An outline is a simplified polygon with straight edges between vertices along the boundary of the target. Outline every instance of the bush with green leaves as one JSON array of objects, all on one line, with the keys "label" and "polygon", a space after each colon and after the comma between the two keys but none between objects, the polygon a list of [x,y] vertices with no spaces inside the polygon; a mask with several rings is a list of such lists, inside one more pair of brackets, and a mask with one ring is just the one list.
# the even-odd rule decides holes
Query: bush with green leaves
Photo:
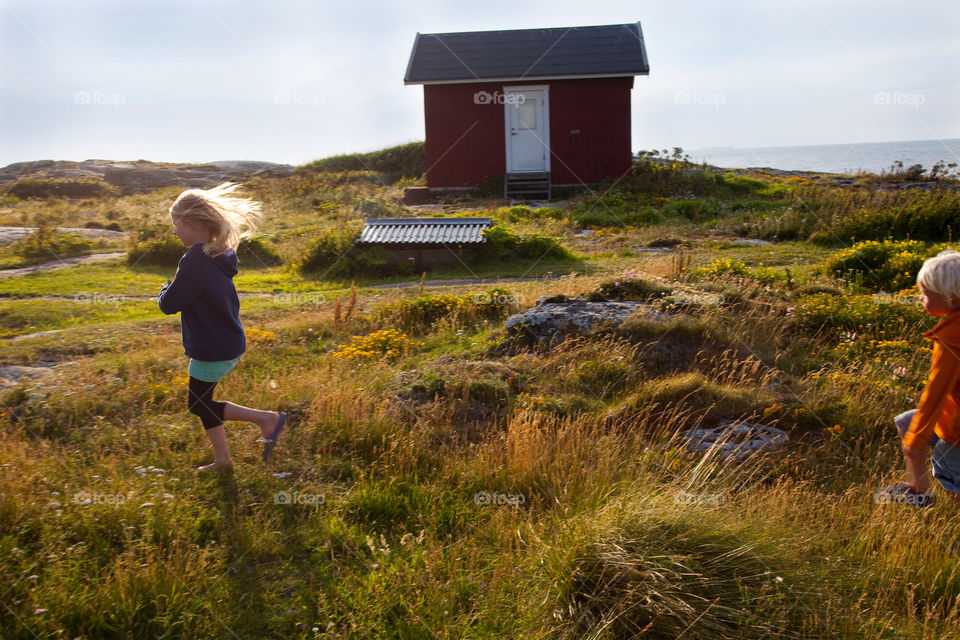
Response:
[{"label": "bush with green leaves", "polygon": [[79,198],[96,198],[116,195],[116,189],[110,184],[94,178],[75,177],[77,178],[22,178],[15,182],[8,190],[10,194],[23,199],[41,199],[58,197]]},{"label": "bush with green leaves", "polygon": [[706,266],[695,271],[694,274],[701,277],[717,277],[729,274],[737,276],[748,276],[748,269],[745,263],[739,260],[728,258],[718,258]]},{"label": "bush with green leaves", "polygon": [[170,232],[156,237],[137,241],[127,250],[127,264],[131,266],[139,265],[144,266],[157,266],[176,267],[187,249],[179,239]]},{"label": "bush with green leaves", "polygon": [[559,260],[574,260],[573,254],[552,237],[537,235],[531,235],[521,236],[505,226],[494,225],[482,232],[486,240],[482,248],[482,252],[487,259],[493,261],[512,261],[518,259],[542,259],[551,258]]},{"label": "bush with green leaves", "polygon": [[894,241],[886,240],[880,242],[872,240],[858,243],[851,247],[837,252],[826,260],[823,266],[825,271],[835,276],[860,285],[872,291],[898,291],[914,286],[919,271],[926,259],[949,247],[943,244],[931,245],[915,240]]},{"label": "bush with green leaves", "polygon": [[544,207],[532,208],[527,206],[519,205],[510,207],[503,207],[496,210],[493,215],[497,219],[513,223],[524,221],[533,221],[546,219],[557,220],[562,220],[567,214],[561,209],[553,207]]},{"label": "bush with green leaves", "polygon": [[398,212],[386,202],[381,199],[374,199],[362,196],[358,196],[355,201],[354,206],[354,210],[358,213],[367,218],[378,218],[391,217],[395,216]]},{"label": "bush with green leaves", "polygon": [[331,268],[353,245],[363,229],[355,226],[345,228],[329,229],[323,232],[315,239],[298,265],[300,271],[306,273],[321,271]]},{"label": "bush with green leaves", "polygon": [[70,256],[89,254],[93,247],[93,243],[88,239],[76,234],[65,233],[42,226],[35,231],[13,244],[12,250],[15,254],[28,261],[49,260]]},{"label": "bush with green leaves", "polygon": [[247,267],[268,267],[280,265],[283,261],[274,247],[258,237],[244,238],[240,243],[236,252],[240,263]]},{"label": "bush with green leaves", "polygon": [[428,328],[438,320],[456,315],[471,321],[482,319],[498,319],[517,309],[522,298],[501,287],[495,287],[482,292],[470,292],[460,296],[452,294],[428,295],[384,305],[377,312],[381,318],[388,318],[405,329]]},{"label": "bush with green leaves", "polygon": [[[171,233],[167,232],[157,236],[136,241],[127,251],[127,262],[130,265],[176,267],[188,248],[184,246],[181,240]],[[258,238],[247,238],[242,240],[236,252],[240,263],[247,268],[255,268],[281,265],[282,260],[274,248]]]},{"label": "bush with green leaves", "polygon": [[709,199],[685,199],[678,200],[665,204],[662,209],[663,215],[682,217],[687,219],[695,223],[711,219],[716,217],[720,214],[720,210],[716,202]]},{"label": "bush with green leaves", "polygon": [[920,306],[911,302],[919,299],[918,295],[893,296],[878,294],[843,294],[817,293],[798,297],[784,312],[789,317],[794,317],[801,326],[814,330],[825,327],[871,335],[883,332],[887,335],[902,335],[917,336],[932,324],[932,319]]},{"label": "bush with green leaves", "polygon": [[666,150],[643,151],[639,153],[629,176],[619,183],[618,188],[625,193],[643,194],[663,196],[687,195],[725,197],[752,195],[768,198],[777,198],[785,196],[789,189],[783,185],[773,184],[760,180],[728,173],[721,173],[704,165],[698,165],[690,161],[681,148],[674,148],[672,154]]},{"label": "bush with green leaves", "polygon": [[414,268],[408,263],[399,263],[393,259],[390,250],[380,246],[365,246],[356,244],[363,227],[354,223],[344,227],[324,231],[316,238],[297,267],[301,273],[336,278],[344,278],[360,276],[381,276],[411,274]]}]

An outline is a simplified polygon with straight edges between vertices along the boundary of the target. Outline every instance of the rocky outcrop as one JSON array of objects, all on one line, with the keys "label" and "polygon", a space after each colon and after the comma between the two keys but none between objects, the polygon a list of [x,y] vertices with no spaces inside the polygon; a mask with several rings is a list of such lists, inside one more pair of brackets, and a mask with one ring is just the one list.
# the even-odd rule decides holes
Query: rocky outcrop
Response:
[{"label": "rocky outcrop", "polygon": [[770,451],[778,449],[786,444],[788,439],[787,433],[778,428],[757,423],[723,420],[717,427],[693,429],[683,434],[689,449],[694,452],[709,452],[715,450],[720,457],[726,460],[741,460],[758,451]]},{"label": "rocky outcrop", "polygon": [[97,159],[91,159],[80,162],[47,160],[14,163],[0,169],[0,185],[12,182],[24,177],[65,179],[70,178],[92,178],[102,180],[127,192],[148,190],[166,186],[198,187],[205,188],[227,181],[238,181],[260,173],[278,176],[292,175],[292,165],[255,161],[218,161],[205,164],[159,163],[142,160],[127,162],[119,162]]},{"label": "rocky outcrop", "polygon": [[635,301],[611,302],[592,302],[577,298],[567,298],[561,296],[539,298],[536,306],[509,317],[505,322],[505,328],[509,334],[524,336],[532,342],[543,343],[573,335],[587,335],[601,325],[611,327],[618,325],[637,312],[644,312],[653,319],[666,319],[667,315],[657,311],[648,303]]},{"label": "rocky outcrop", "polygon": [[[55,229],[61,233],[81,235],[88,238],[97,239],[105,239],[109,240],[127,237],[128,233],[108,229],[92,228],[80,228],[58,227]],[[0,245],[4,244],[8,244],[19,241],[38,230],[36,227],[0,227]]]},{"label": "rocky outcrop", "polygon": [[52,373],[52,369],[48,367],[37,367],[14,365],[0,365],[0,389],[22,382],[35,381],[45,377]]}]

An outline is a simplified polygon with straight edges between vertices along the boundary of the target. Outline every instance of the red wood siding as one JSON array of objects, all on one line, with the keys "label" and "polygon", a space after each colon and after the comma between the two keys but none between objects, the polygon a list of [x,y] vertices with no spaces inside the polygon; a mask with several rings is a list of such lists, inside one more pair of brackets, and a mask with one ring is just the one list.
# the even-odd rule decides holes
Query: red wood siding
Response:
[{"label": "red wood siding", "polygon": [[576,184],[596,182],[608,177],[615,179],[630,169],[631,161],[630,114],[630,91],[633,85],[633,77],[615,78],[494,83],[424,85],[427,183],[432,188],[445,187],[475,186],[487,176],[503,176],[505,172],[504,105],[494,103],[478,104],[473,97],[481,91],[502,94],[504,86],[549,84],[551,166],[553,184]]},{"label": "red wood siding", "polygon": [[[633,77],[550,81],[550,113],[551,181],[555,184],[576,184],[597,182],[606,178],[616,179],[631,168],[631,138],[630,93],[633,83]],[[571,130],[579,130],[580,134],[572,134]]]}]

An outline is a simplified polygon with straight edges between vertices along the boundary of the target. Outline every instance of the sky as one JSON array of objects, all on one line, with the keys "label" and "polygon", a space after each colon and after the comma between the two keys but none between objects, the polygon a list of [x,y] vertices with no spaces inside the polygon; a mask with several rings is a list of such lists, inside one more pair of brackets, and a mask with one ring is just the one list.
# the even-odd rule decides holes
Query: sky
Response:
[{"label": "sky", "polygon": [[681,1],[611,0],[552,1],[344,0],[163,0],[0,0],[0,166],[19,161],[104,159],[191,162],[258,160],[297,164],[340,153],[368,151],[424,138],[422,85],[404,85],[403,78],[416,32],[424,33],[641,23],[650,64],[650,76],[636,76],[632,93],[632,149],[782,146],[960,138],[960,4],[954,0],[776,0]]}]

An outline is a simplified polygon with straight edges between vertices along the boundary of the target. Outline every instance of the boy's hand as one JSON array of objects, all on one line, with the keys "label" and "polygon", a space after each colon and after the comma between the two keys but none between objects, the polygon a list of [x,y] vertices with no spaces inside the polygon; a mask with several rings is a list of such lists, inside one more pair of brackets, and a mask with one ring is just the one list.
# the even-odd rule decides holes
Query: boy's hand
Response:
[{"label": "boy's hand", "polygon": [[906,465],[907,477],[907,483],[915,490],[920,493],[927,493],[930,489],[927,466],[927,447],[914,448],[903,446],[903,452]]}]

